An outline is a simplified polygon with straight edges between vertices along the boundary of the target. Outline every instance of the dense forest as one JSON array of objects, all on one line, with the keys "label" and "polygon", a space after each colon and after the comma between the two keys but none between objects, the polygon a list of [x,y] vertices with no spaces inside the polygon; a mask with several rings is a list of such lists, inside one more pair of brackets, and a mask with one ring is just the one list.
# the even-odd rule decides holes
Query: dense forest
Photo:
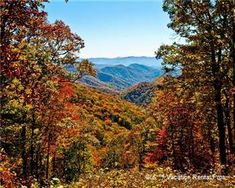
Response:
[{"label": "dense forest", "polygon": [[[78,61],[80,50],[85,47],[86,39],[82,39],[78,34],[72,32],[69,26],[62,21],[49,22],[44,7],[48,0],[4,0],[0,2],[1,30],[1,103],[0,160],[0,187],[161,187],[235,187],[235,48],[234,44],[235,10],[235,0],[163,0],[163,10],[171,17],[168,27],[175,31],[176,35],[182,38],[185,42],[168,45],[162,45],[156,52],[156,58],[161,59],[164,67],[164,74],[151,83],[144,83],[135,86],[121,94],[104,91],[81,84],[78,80],[84,76],[89,75],[96,77],[97,71],[89,60]],[[72,72],[68,71],[66,67],[74,65],[78,69]],[[131,95],[136,95],[139,99],[133,99]]]}]

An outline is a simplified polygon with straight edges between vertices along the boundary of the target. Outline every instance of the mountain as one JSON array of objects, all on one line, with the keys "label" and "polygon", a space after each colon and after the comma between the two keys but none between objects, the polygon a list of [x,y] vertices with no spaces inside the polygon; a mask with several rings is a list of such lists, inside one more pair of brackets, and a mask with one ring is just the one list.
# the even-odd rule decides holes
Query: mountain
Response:
[{"label": "mountain", "polygon": [[[143,119],[143,109],[127,101],[123,100],[118,96],[115,96],[111,94],[105,93],[96,89],[91,88],[86,86],[82,84],[78,84],[76,88],[76,96],[74,96],[73,101],[76,105],[77,103],[80,113],[86,122],[91,122],[92,127],[90,129],[99,129],[107,140],[111,139],[119,132],[123,132],[130,129],[141,122]],[[112,135],[110,136],[107,135]]]},{"label": "mountain", "polygon": [[127,66],[133,64],[139,64],[153,67],[157,68],[161,68],[161,60],[157,60],[155,57],[139,56],[130,56],[128,57],[107,58],[90,58],[88,59],[96,65],[100,66],[104,65],[106,66],[119,65],[121,64]]},{"label": "mountain", "polygon": [[126,100],[139,106],[144,106],[148,105],[152,102],[152,98],[154,97],[156,91],[160,89],[162,89],[164,81],[164,77],[159,77],[154,80],[155,81],[149,82],[142,82],[135,85],[129,88],[128,88],[120,93],[121,98]]},{"label": "mountain", "polygon": [[[121,91],[141,82],[149,82],[153,81],[157,77],[159,77],[162,73],[161,67],[160,60],[157,60],[153,57],[147,57],[143,56],[139,57],[132,56],[128,57],[108,58],[88,58],[94,65],[97,71],[97,79],[90,77],[86,77],[81,80],[80,81],[87,85],[92,86],[90,87],[98,88],[105,91],[115,90],[116,91]],[[71,72],[75,72],[76,70],[75,66],[71,65],[64,68]]]},{"label": "mountain", "polygon": [[135,84],[142,82],[150,82],[161,75],[162,71],[156,68],[143,65],[139,64],[132,64],[127,66],[123,65],[119,65],[111,66],[104,67],[98,70],[98,73],[97,78],[102,81],[110,85],[120,89],[120,90],[125,89]]},{"label": "mountain", "polygon": [[131,84],[120,78],[114,76],[108,73],[106,73],[98,71],[97,74],[97,78],[101,81],[107,84],[111,87],[113,87],[117,89],[118,90],[122,90],[131,86]]},{"label": "mountain", "polygon": [[137,105],[143,105],[143,106],[150,103],[153,96],[154,96],[154,92],[158,89],[158,86],[154,83],[156,82],[143,82],[138,84],[137,84],[129,88],[121,93],[121,98],[122,98]]},{"label": "mountain", "polygon": [[112,87],[104,82],[101,81],[94,77],[90,75],[84,75],[83,77],[78,80],[77,79],[77,83],[83,84],[99,90],[107,93],[111,93],[116,94],[118,93],[118,89],[114,87]]}]

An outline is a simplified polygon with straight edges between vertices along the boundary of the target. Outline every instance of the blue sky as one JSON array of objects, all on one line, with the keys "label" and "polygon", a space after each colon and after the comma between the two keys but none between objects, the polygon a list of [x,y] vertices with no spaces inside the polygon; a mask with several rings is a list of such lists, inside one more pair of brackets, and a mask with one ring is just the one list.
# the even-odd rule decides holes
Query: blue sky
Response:
[{"label": "blue sky", "polygon": [[98,0],[71,0],[67,3],[63,0],[51,0],[51,2],[46,4],[46,10],[48,13],[48,17],[51,23],[57,19],[62,20],[71,27],[72,31],[77,33],[85,40],[85,47],[81,51],[80,57],[113,57],[136,56],[154,56],[154,52],[162,43],[171,43],[174,38],[173,32],[166,26],[169,21],[168,15],[162,10],[162,0],[154,0],[150,1],[138,0],[108,0],[104,1]]}]

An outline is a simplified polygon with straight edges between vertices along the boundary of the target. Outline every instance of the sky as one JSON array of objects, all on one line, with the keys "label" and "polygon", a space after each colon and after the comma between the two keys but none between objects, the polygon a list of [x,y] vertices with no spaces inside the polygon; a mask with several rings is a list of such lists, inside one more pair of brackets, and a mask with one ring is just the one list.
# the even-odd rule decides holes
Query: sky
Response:
[{"label": "sky", "polygon": [[168,14],[162,11],[162,0],[154,0],[150,1],[144,0],[71,0],[67,3],[63,0],[51,0],[50,3],[46,3],[45,9],[48,13],[48,18],[50,22],[54,22],[56,20],[61,20],[70,26],[71,30],[79,35],[85,42],[85,48],[82,49],[79,56],[83,58],[100,57],[114,57],[137,56],[154,56],[154,51],[156,51],[161,44],[170,44],[175,38],[173,32],[166,26],[169,21]]}]

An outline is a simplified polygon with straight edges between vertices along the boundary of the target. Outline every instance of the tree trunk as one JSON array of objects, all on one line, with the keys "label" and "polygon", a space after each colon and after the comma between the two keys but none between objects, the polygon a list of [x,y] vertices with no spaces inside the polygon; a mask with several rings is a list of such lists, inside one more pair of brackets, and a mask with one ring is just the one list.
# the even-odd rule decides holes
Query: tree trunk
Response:
[{"label": "tree trunk", "polygon": [[54,154],[52,160],[52,175],[55,176],[56,172],[56,151],[55,149]]},{"label": "tree trunk", "polygon": [[[213,85],[215,92],[215,96],[214,101],[216,105],[216,109],[217,123],[219,134],[219,143],[220,159],[220,163],[223,165],[227,164],[226,163],[226,157],[225,138],[225,130],[224,123],[223,108],[221,94],[222,86],[220,74],[220,61],[216,62],[216,53],[213,39],[213,35],[212,34],[211,49],[211,55],[212,69],[212,73],[214,78]],[[221,54],[219,52],[218,57],[219,60],[221,55]]]},{"label": "tree trunk", "polygon": [[39,176],[39,170],[40,166],[39,163],[40,151],[40,147],[38,144],[36,151],[35,167],[35,175],[38,181],[40,179]]},{"label": "tree trunk", "polygon": [[33,109],[32,112],[32,117],[31,132],[30,147],[30,170],[31,176],[33,176],[35,166],[34,168],[34,131],[36,122],[35,117],[35,109]]},{"label": "tree trunk", "polygon": [[48,181],[49,175],[49,166],[50,152],[51,139],[51,135],[49,132],[48,136],[48,140],[47,153],[47,163],[46,167],[47,165],[46,170],[46,178]]},{"label": "tree trunk", "polygon": [[24,124],[21,130],[21,146],[22,150],[21,154],[22,160],[22,174],[24,179],[28,178],[27,177],[27,162],[26,147],[26,127]]},{"label": "tree trunk", "polygon": [[[233,87],[235,87],[235,22],[233,18],[232,23],[232,43],[231,56],[233,68]],[[233,138],[234,142],[235,140],[235,91],[232,95],[233,105],[233,131],[234,129]],[[233,146],[233,153],[235,153],[235,146]],[[235,5],[235,1],[233,1],[233,8]],[[234,19],[234,16],[233,17]]]},{"label": "tree trunk", "polygon": [[[235,92],[233,95],[233,134],[232,138],[235,144]],[[235,145],[233,145],[233,153],[235,153]]]},{"label": "tree trunk", "polygon": [[219,132],[219,143],[220,157],[220,161],[222,165],[225,165],[226,163],[226,156],[225,139],[225,129],[223,119],[223,109],[221,101],[221,94],[219,89],[215,91],[215,100],[216,104],[217,120],[217,124]]},{"label": "tree trunk", "polygon": [[226,96],[225,108],[224,112],[225,116],[225,119],[228,131],[228,139],[230,152],[232,153],[234,152],[233,149],[234,149],[233,146],[233,141],[232,130],[231,125],[230,110],[229,98],[230,97]]}]

